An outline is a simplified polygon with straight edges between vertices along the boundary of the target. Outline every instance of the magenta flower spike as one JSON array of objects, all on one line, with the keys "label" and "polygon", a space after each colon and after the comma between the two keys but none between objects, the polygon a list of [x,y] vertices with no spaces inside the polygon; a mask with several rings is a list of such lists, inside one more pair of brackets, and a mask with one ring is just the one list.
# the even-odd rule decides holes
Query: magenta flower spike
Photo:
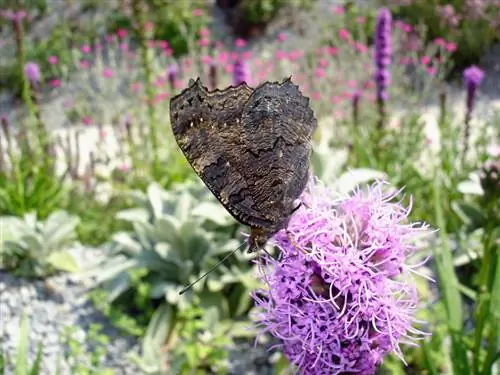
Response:
[{"label": "magenta flower spike", "polygon": [[250,70],[249,66],[247,62],[240,58],[238,58],[235,62],[233,68],[233,85],[238,85],[244,82],[249,85],[251,84],[251,77]]},{"label": "magenta flower spike", "polygon": [[373,374],[387,354],[394,353],[404,361],[400,345],[404,343],[416,345],[414,341],[427,334],[413,327],[418,298],[413,277],[417,267],[405,263],[406,258],[416,250],[415,239],[429,232],[427,225],[407,223],[410,210],[394,200],[400,191],[387,192],[391,187],[383,182],[374,183],[367,191],[358,189],[350,196],[338,198],[319,182],[311,181],[301,197],[302,206],[292,217],[287,230],[278,231],[274,239],[281,252],[279,261],[264,254],[268,269],[261,269],[261,279],[267,287],[252,294],[258,308],[257,323],[262,332],[267,332],[277,338],[285,355],[300,374]]},{"label": "magenta flower spike", "polygon": [[24,73],[26,77],[29,81],[32,86],[37,84],[40,80],[41,74],[39,66],[35,63],[31,62],[29,62],[25,64],[24,69]]}]

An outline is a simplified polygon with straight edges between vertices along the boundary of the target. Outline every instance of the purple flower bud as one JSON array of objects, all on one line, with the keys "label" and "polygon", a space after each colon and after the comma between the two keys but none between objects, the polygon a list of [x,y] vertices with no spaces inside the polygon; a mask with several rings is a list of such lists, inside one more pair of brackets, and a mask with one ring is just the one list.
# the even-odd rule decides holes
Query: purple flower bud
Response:
[{"label": "purple flower bud", "polygon": [[407,223],[410,210],[394,200],[400,191],[386,192],[391,187],[381,182],[375,183],[367,191],[357,190],[349,197],[336,198],[330,190],[318,183],[311,182],[301,198],[303,205],[292,217],[286,230],[279,231],[274,238],[281,253],[281,259],[277,260],[265,255],[266,263],[271,266],[261,278],[268,287],[252,294],[258,308],[257,322],[264,332],[269,332],[280,341],[284,353],[301,374],[372,374],[388,353],[394,353],[403,359],[400,344],[410,342],[426,334],[413,327],[417,305],[417,291],[413,276],[415,266],[405,264],[405,259],[416,250],[414,241],[424,233],[429,233],[427,225]]},{"label": "purple flower bud", "polygon": [[250,70],[249,66],[247,62],[241,59],[239,59],[234,63],[233,70],[233,85],[238,85],[244,82],[249,85],[251,84]]},{"label": "purple flower bud", "polygon": [[375,74],[374,78],[377,86],[377,98],[385,102],[388,98],[388,90],[390,82],[390,72],[389,68],[391,63],[392,49],[391,35],[392,25],[392,18],[390,10],[386,8],[381,8],[377,17],[375,35]]},{"label": "purple flower bud", "polygon": [[24,73],[27,78],[30,82],[33,85],[39,82],[40,81],[40,77],[41,75],[39,66],[35,63],[31,62],[27,62],[29,63],[26,63],[24,69]]},{"label": "purple flower bud", "polygon": [[484,77],[484,73],[481,69],[474,65],[473,65],[468,68],[464,70],[463,75],[464,81],[467,91],[467,107],[468,111],[472,111],[475,99],[477,89]]},{"label": "purple flower bud", "polygon": [[167,71],[168,78],[172,91],[175,87],[175,83],[178,72],[178,66],[175,64],[170,64]]}]

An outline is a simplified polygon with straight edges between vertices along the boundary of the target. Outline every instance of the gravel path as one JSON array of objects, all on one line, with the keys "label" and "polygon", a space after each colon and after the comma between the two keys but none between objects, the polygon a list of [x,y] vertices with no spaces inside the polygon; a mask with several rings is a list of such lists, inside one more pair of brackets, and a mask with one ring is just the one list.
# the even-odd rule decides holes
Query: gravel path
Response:
[{"label": "gravel path", "polygon": [[[75,331],[72,337],[80,341],[87,352],[91,353],[93,349],[86,340],[90,325],[95,324],[102,324],[102,333],[107,334],[110,340],[106,348],[106,355],[102,362],[102,366],[116,370],[116,374],[137,374],[137,369],[124,359],[124,354],[130,350],[137,349],[138,345],[135,339],[131,337],[126,337],[111,325],[103,314],[97,310],[85,294],[87,287],[84,282],[74,275],[70,274],[62,274],[51,277],[43,281],[28,280],[11,275],[0,270],[0,346],[8,358],[14,359],[19,338],[21,317],[25,312],[29,319],[30,363],[33,363],[39,343],[43,341],[42,374],[55,374],[59,356],[61,360],[61,374],[71,374],[69,364],[63,359],[69,351],[61,341],[62,335],[66,327],[73,327]],[[86,248],[75,248],[72,252],[89,259],[102,255],[102,251]],[[12,374],[13,366],[9,365],[7,369],[7,374]]]}]

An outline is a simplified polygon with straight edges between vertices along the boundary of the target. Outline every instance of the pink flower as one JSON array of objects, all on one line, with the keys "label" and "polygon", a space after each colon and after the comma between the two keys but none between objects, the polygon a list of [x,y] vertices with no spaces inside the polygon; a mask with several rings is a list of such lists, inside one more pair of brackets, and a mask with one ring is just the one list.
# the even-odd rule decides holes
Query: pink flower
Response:
[{"label": "pink flower", "polygon": [[169,46],[168,42],[165,40],[160,40],[158,43],[160,48],[164,49],[164,50],[168,48]]},{"label": "pink flower", "polygon": [[241,38],[237,38],[235,42],[236,47],[241,48],[245,47],[247,43],[246,42],[245,40]]},{"label": "pink flower", "polygon": [[208,28],[204,27],[199,30],[199,35],[203,38],[208,37],[210,34],[210,30],[209,32]]},{"label": "pink flower", "polygon": [[208,55],[203,55],[201,59],[202,63],[206,65],[210,65],[212,62],[212,57]]},{"label": "pink flower", "polygon": [[82,69],[85,69],[89,67],[90,65],[89,61],[85,60],[81,60],[79,63],[79,67]]},{"label": "pink flower", "polygon": [[339,31],[339,35],[340,39],[344,40],[346,41],[350,39],[350,34],[348,30],[344,28],[341,28]]},{"label": "pink flower", "polygon": [[331,46],[329,47],[327,47],[327,51],[328,55],[333,56],[337,55],[338,53],[338,48]]},{"label": "pink flower", "polygon": [[81,51],[86,54],[89,54],[91,51],[91,47],[87,44],[85,44],[81,46]]},{"label": "pink flower", "polygon": [[356,22],[359,24],[364,24],[366,22],[366,18],[363,16],[359,16],[356,18]]},{"label": "pink flower", "polygon": [[337,104],[343,101],[342,97],[338,96],[339,95],[334,95],[331,99],[331,103],[335,105],[336,104]]},{"label": "pink flower", "polygon": [[130,168],[129,167],[127,164],[124,163],[122,164],[117,168],[122,172],[128,172]]},{"label": "pink flower", "polygon": [[337,15],[341,15],[345,13],[344,7],[342,6],[335,6],[333,9],[333,13]]},{"label": "pink flower", "polygon": [[444,38],[440,37],[439,37],[435,39],[434,38],[434,43],[439,46],[443,46],[442,47],[446,46],[446,42]]},{"label": "pink flower", "polygon": [[431,62],[431,58],[429,56],[425,55],[420,58],[420,60],[421,64],[426,65],[427,65]]},{"label": "pink flower", "polygon": [[311,93],[311,98],[314,100],[318,100],[318,102],[321,98],[321,93],[317,91],[315,91]]},{"label": "pink flower", "polygon": [[91,125],[93,121],[92,117],[88,115],[82,118],[82,123],[87,126]]},{"label": "pink flower", "polygon": [[127,30],[122,28],[121,28],[117,30],[117,34],[119,38],[125,38],[127,35]]},{"label": "pink flower", "polygon": [[51,87],[55,88],[60,87],[61,83],[62,82],[58,79],[54,79],[49,82],[49,83]]},{"label": "pink flower", "polygon": [[318,61],[318,65],[322,68],[326,68],[328,65],[328,60],[324,58],[322,58]]},{"label": "pink flower", "polygon": [[446,49],[448,52],[452,52],[456,51],[457,47],[458,46],[454,43],[450,42],[446,44]]},{"label": "pink flower", "polygon": [[111,78],[113,76],[113,72],[112,70],[108,68],[104,68],[103,72],[103,76],[106,78]]},{"label": "pink flower", "polygon": [[133,92],[138,92],[141,88],[141,83],[137,82],[135,82],[131,84],[131,88]]},{"label": "pink flower", "polygon": [[203,15],[203,13],[202,9],[198,8],[197,8],[195,9],[194,9],[192,13],[194,15],[192,16],[199,17]]},{"label": "pink flower", "polygon": [[39,66],[35,63],[31,62],[29,62],[25,64],[24,69],[24,73],[29,82],[33,85],[37,84],[40,81],[41,73]]},{"label": "pink flower", "polygon": [[364,44],[356,41],[355,43],[355,47],[358,52],[362,54],[366,53],[368,51],[368,47]]},{"label": "pink flower", "polygon": [[54,65],[58,63],[58,57],[56,56],[49,56],[48,58],[48,62],[52,65]]},{"label": "pink flower", "polygon": [[288,59],[293,62],[294,61],[298,60],[302,55],[302,52],[297,50],[293,51],[291,51],[288,56]]},{"label": "pink flower", "polygon": [[115,35],[109,34],[105,36],[105,38],[108,43],[113,43],[115,40]]},{"label": "pink flower", "polygon": [[18,22],[25,18],[28,14],[23,10],[17,11],[17,12],[10,9],[6,9],[8,10],[0,10],[0,15],[4,18],[9,20]]},{"label": "pink flower", "polygon": [[228,61],[228,52],[224,51],[223,51],[219,53],[218,58],[219,62],[222,64],[226,64]]},{"label": "pink flower", "polygon": [[283,32],[280,32],[277,37],[277,39],[279,42],[283,42],[287,39],[287,35]]},{"label": "pink flower", "polygon": [[284,60],[286,58],[287,54],[285,51],[281,50],[277,50],[275,53],[276,59],[279,60]]},{"label": "pink flower", "polygon": [[323,78],[327,75],[326,74],[325,70],[321,68],[317,68],[315,71],[315,76],[318,78]]},{"label": "pink flower", "polygon": [[205,47],[209,46],[210,42],[210,40],[208,39],[201,39],[199,40],[199,44],[201,47]]},{"label": "pink flower", "polygon": [[120,50],[125,51],[129,50],[128,49],[128,44],[125,42],[121,42],[119,45]]},{"label": "pink flower", "polygon": [[347,82],[347,86],[350,88],[355,89],[357,87],[357,83],[356,80],[350,80]]},{"label": "pink flower", "polygon": [[427,72],[431,75],[435,75],[437,71],[436,67],[430,66],[426,68]]},{"label": "pink flower", "polygon": [[153,25],[154,26],[152,21],[147,21],[144,23],[144,27],[146,31],[151,31],[153,29]]},{"label": "pink flower", "polygon": [[153,40],[148,40],[147,43],[148,47],[151,48],[155,48],[156,44],[157,43]]}]

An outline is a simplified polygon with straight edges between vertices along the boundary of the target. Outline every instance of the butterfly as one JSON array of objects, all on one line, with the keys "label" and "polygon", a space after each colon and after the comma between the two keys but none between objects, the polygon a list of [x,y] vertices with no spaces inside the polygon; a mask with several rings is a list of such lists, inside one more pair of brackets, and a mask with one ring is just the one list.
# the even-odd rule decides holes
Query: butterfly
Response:
[{"label": "butterfly", "polygon": [[248,244],[248,251],[253,252],[263,248],[269,239],[280,230],[286,228],[292,215],[298,208],[297,200],[305,188],[309,178],[311,147],[311,137],[317,126],[313,111],[310,107],[308,98],[303,95],[289,77],[281,82],[266,82],[253,89],[245,83],[220,90],[209,91],[199,80],[190,80],[188,87],[170,101],[170,116],[172,131],[179,147],[194,170],[208,188],[235,219],[251,228]]}]

